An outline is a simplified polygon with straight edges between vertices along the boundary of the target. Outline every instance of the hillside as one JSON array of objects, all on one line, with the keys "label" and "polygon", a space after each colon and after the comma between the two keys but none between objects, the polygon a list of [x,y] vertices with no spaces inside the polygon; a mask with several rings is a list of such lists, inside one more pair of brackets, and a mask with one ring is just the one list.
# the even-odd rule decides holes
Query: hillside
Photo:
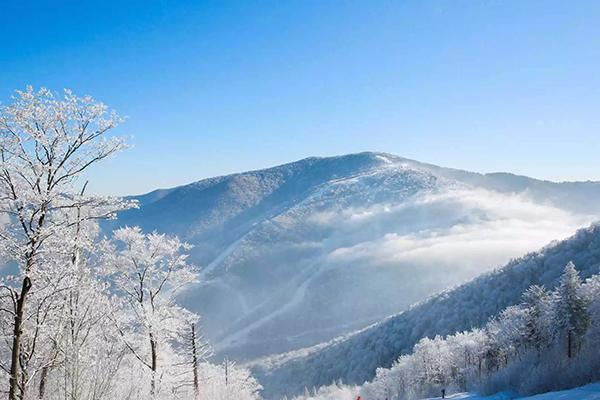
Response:
[{"label": "hillside", "polygon": [[413,345],[421,338],[426,336],[445,335],[481,326],[492,316],[502,309],[517,302],[525,289],[533,284],[540,284],[550,288],[554,287],[564,267],[569,261],[573,261],[584,278],[600,272],[600,226],[596,225],[579,231],[572,237],[510,262],[506,266],[481,276],[454,289],[448,290],[414,306],[408,310],[358,332],[310,349],[264,360],[253,365],[254,370],[265,389],[265,398],[283,394],[297,394],[306,387],[317,387],[338,380],[351,384],[360,384],[372,378],[377,367],[389,367],[399,355],[410,352]]},{"label": "hillside", "polygon": [[112,226],[138,225],[147,231],[155,230],[178,235],[193,245],[192,261],[202,267],[203,283],[186,294],[185,303],[203,316],[203,328],[218,354],[240,359],[249,359],[310,346],[363,327],[396,313],[434,293],[462,282],[555,239],[564,238],[594,220],[600,211],[600,203],[588,200],[600,197],[600,184],[592,182],[555,183],[507,174],[480,174],[434,166],[383,153],[360,153],[336,157],[310,158],[272,168],[207,179],[180,187],[158,190],[136,198],[140,203],[140,209],[123,212]]}]

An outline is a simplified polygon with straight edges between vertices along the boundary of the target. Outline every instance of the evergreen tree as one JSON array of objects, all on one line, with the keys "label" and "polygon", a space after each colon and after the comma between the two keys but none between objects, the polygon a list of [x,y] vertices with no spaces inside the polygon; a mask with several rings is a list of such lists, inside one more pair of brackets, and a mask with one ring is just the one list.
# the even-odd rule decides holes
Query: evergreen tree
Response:
[{"label": "evergreen tree", "polygon": [[524,292],[522,305],[525,310],[525,326],[524,339],[525,343],[528,347],[532,347],[538,350],[549,344],[550,336],[548,320],[551,315],[551,295],[545,288],[537,285],[533,285]]},{"label": "evergreen tree", "polygon": [[587,302],[581,293],[581,280],[578,272],[572,262],[568,262],[560,279],[560,284],[557,290],[555,298],[555,325],[557,329],[557,339],[560,341],[566,341],[567,354],[568,358],[572,358],[579,345],[581,340],[587,329],[589,322],[589,318],[587,308]]}]

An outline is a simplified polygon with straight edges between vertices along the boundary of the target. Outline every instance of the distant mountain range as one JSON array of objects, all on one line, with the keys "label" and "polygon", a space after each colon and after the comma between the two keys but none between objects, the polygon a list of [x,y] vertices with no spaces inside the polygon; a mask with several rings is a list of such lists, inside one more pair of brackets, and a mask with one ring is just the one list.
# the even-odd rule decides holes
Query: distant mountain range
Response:
[{"label": "distant mountain range", "polygon": [[123,212],[109,228],[119,225],[138,225],[145,229],[178,235],[193,245],[192,260],[203,268],[202,283],[188,292],[184,302],[202,315],[204,330],[219,355],[248,359],[310,346],[363,327],[399,312],[437,292],[465,281],[553,240],[565,238],[600,215],[600,182],[553,183],[505,173],[481,174],[439,167],[383,153],[360,153],[337,157],[310,158],[272,168],[207,179],[180,187],[158,190],[135,198],[140,202],[140,209]]}]

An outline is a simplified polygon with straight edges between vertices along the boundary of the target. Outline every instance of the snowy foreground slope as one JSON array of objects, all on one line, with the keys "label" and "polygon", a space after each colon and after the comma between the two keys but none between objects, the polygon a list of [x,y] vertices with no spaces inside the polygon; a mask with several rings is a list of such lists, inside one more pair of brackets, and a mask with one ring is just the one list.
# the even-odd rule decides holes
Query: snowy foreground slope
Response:
[{"label": "snowy foreground slope", "polygon": [[600,225],[577,231],[573,237],[511,262],[502,268],[483,275],[454,289],[446,291],[414,306],[408,310],[363,330],[315,347],[263,360],[253,365],[254,373],[265,388],[265,398],[276,398],[284,394],[297,394],[308,388],[326,385],[338,380],[348,384],[360,384],[373,378],[377,367],[388,367],[402,354],[410,353],[413,346],[422,337],[449,334],[481,326],[501,310],[518,302],[523,292],[532,284],[539,284],[551,289],[556,285],[565,265],[572,260],[584,278],[600,272]]},{"label": "snowy foreground slope", "polygon": [[[524,400],[600,400],[600,383],[595,383],[568,390],[558,391],[523,397],[515,397],[509,393],[501,393],[488,396],[479,396],[475,394],[467,393],[462,393],[446,396],[446,399],[457,400],[511,400],[515,399]],[[440,399],[439,397],[437,398],[431,398],[426,400]]]},{"label": "snowy foreground slope", "polygon": [[[534,395],[522,397],[513,393],[505,392],[484,396],[473,393],[459,393],[447,395],[445,399],[454,400],[549,400],[600,400],[600,383],[594,383],[566,390],[555,391]],[[314,396],[307,398],[307,400],[356,400],[358,393],[358,388],[354,387],[346,387],[330,391],[325,390]],[[422,400],[441,400],[441,397],[430,397]]]},{"label": "snowy foreground slope", "polygon": [[174,234],[195,245],[191,260],[203,267],[203,283],[187,294],[186,304],[203,316],[203,330],[218,354],[240,359],[248,359],[310,346],[363,327],[402,310],[434,293],[462,282],[555,239],[565,238],[597,218],[600,211],[600,184],[591,182],[571,183],[553,183],[507,174],[478,174],[438,167],[382,153],[361,153],[331,158],[311,158],[273,168],[208,179],[184,186],[157,191],[137,197],[142,208],[121,213],[116,223]]}]

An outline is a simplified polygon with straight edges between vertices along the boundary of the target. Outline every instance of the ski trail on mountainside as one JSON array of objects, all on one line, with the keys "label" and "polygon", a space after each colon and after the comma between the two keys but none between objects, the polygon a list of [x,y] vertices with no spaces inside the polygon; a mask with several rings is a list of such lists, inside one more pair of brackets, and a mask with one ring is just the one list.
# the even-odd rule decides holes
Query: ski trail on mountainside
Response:
[{"label": "ski trail on mountainside", "polygon": [[[225,348],[239,341],[245,337],[252,331],[291,309],[300,303],[305,297],[307,289],[312,282],[324,272],[332,268],[319,269],[319,264],[315,263],[312,267],[306,269],[291,282],[279,291],[280,294],[290,293],[290,288],[295,288],[292,297],[280,307],[232,334],[230,334],[214,345],[215,350]],[[273,301],[273,296],[269,301]],[[278,298],[279,296],[274,297]]]},{"label": "ski trail on mountainside", "polygon": [[[226,247],[218,256],[205,267],[200,271],[199,275],[200,281],[207,277],[213,271],[228,257],[231,255],[238,246],[252,231],[250,228],[246,233]],[[253,227],[256,224],[252,224]]]},{"label": "ski trail on mountainside", "polygon": [[[257,311],[273,302],[276,299],[283,297],[290,292],[294,294],[279,307],[235,332],[228,335],[214,345],[215,350],[225,348],[241,340],[248,335],[248,333],[272,320],[298,305],[305,297],[307,289],[313,281],[323,273],[332,269],[331,267],[327,267],[319,269],[320,264],[317,259],[310,267],[306,268],[297,275],[284,287],[278,291],[276,296],[271,297],[256,307],[251,313]],[[319,186],[318,190],[301,201],[297,205],[310,201],[321,196],[330,184],[341,184],[366,176],[372,176],[372,172],[361,174],[357,174],[344,179],[333,179]],[[263,222],[266,222],[278,225],[275,216]]]}]

